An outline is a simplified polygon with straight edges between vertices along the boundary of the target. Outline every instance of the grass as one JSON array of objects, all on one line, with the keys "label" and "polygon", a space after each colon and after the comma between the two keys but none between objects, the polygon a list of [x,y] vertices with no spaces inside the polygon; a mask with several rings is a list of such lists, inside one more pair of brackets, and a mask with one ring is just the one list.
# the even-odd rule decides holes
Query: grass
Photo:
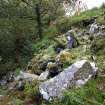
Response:
[{"label": "grass", "polygon": [[[101,95],[104,94],[104,90],[99,90],[99,85],[100,87],[103,83],[101,82],[102,78],[97,78],[95,81],[94,79],[89,81],[84,87],[80,88],[78,88],[70,89],[64,92],[64,97],[63,95],[62,99],[58,99],[54,102],[53,103],[53,104],[51,103],[50,105],[104,105],[104,101],[105,101],[104,97]],[[47,103],[46,105],[48,105]],[[103,79],[104,81],[104,78]]]},{"label": "grass", "polygon": [[43,38],[40,40],[39,40],[32,44],[32,48],[34,49],[35,53],[38,53],[45,49],[47,49],[50,45],[54,44],[54,39],[53,41],[54,35],[55,37],[57,32],[58,32],[56,27],[53,25],[49,26],[45,31],[44,29]]},{"label": "grass", "polygon": [[[103,82],[101,82],[105,80],[104,78],[98,78],[95,80],[90,80],[85,86],[80,89],[75,89],[77,88],[66,90],[68,91],[64,92],[64,97],[61,99],[55,99],[54,102],[50,103],[43,102],[42,105],[105,105],[104,103],[105,101],[104,96],[105,98],[105,91],[104,89],[100,89],[101,86],[103,86]],[[66,30],[63,28],[67,28],[67,30],[72,26],[74,25],[79,26],[80,22],[85,19],[89,19],[98,15],[101,13],[102,13],[102,9],[101,9],[96,8],[82,13],[81,14],[80,16],[75,16],[67,18],[67,22],[64,17],[64,19],[58,21],[59,26],[60,28],[54,25],[49,26],[45,31],[44,29],[43,38],[44,39],[36,41],[32,45],[32,49],[33,49],[35,53],[43,53],[41,52],[45,51],[44,54],[46,53],[48,54],[55,55],[55,53],[53,51],[52,47],[50,48],[49,46],[54,44],[53,38],[57,35],[56,34],[62,32],[61,30]],[[88,58],[90,54],[90,50],[84,51],[83,50],[83,46],[78,46],[78,48],[74,48],[71,50],[71,54],[73,54],[74,58],[72,62],[76,62],[74,61],[79,58],[82,59],[85,57],[87,57]],[[26,86],[26,91],[25,89],[27,95],[25,96],[32,95],[33,98],[33,94],[31,94],[36,92],[33,92],[33,86],[32,88],[30,84]],[[25,19],[23,22],[28,24],[27,28],[28,27],[30,27],[30,29],[34,30],[32,24],[34,23],[30,21],[28,23],[24,21],[26,21]],[[7,20],[3,21],[5,20],[0,19],[0,23],[4,22],[3,24],[5,25],[3,26],[1,25],[0,24],[0,28],[4,28],[4,26],[6,26],[8,26],[6,21],[9,21]],[[103,17],[100,17],[96,20],[100,23],[104,23]],[[20,105],[22,101],[17,99],[16,101],[16,105]],[[18,75],[20,70],[18,67],[16,70],[16,74]],[[97,61],[100,63],[102,59],[100,56],[100,61]],[[4,102],[2,102],[6,104],[2,104],[2,105],[6,105],[7,104]],[[102,66],[101,62],[100,64],[99,66]],[[0,93],[2,93],[2,90],[0,90]],[[59,21],[62,21],[60,24]],[[11,99],[7,99],[7,101],[9,100]],[[38,89],[34,90],[37,91],[37,90]],[[35,94],[36,96],[38,95],[36,94]],[[0,105],[1,105],[1,103],[0,101]]]},{"label": "grass", "polygon": [[102,9],[95,8],[91,10],[89,10],[87,11],[82,13],[78,16],[74,16],[69,18],[70,23],[71,25],[75,25],[79,24],[82,20],[89,19],[98,15],[101,13],[102,13]]}]

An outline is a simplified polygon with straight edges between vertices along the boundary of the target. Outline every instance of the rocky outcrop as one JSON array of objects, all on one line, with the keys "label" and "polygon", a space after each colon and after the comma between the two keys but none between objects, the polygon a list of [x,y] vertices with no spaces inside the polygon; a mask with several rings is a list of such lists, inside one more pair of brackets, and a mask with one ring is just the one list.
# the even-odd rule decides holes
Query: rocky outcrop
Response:
[{"label": "rocky outcrop", "polygon": [[50,79],[46,81],[41,83],[39,87],[40,92],[43,96],[44,99],[49,100],[54,99],[52,98],[57,97],[61,96],[62,92],[68,88],[70,88],[75,87],[73,86],[79,87],[83,85],[96,73],[97,69],[95,66],[95,63],[91,63],[85,60],[80,60],[82,61],[77,61],[77,62],[73,64],[62,72],[53,78]]}]

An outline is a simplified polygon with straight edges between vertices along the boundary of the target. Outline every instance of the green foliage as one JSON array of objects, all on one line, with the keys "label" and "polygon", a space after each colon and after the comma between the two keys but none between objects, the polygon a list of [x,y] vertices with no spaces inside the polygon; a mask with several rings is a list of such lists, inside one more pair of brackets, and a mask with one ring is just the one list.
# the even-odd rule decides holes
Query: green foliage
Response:
[{"label": "green foliage", "polygon": [[22,101],[19,99],[15,99],[14,102],[15,105],[22,105]]},{"label": "green foliage", "polygon": [[76,88],[68,90],[64,92],[64,95],[61,99],[57,99],[53,102],[49,104],[45,104],[48,105],[105,105],[103,104],[104,102],[104,101],[101,96],[100,94],[101,93],[97,91],[97,86],[98,86],[101,84],[97,82],[101,79],[96,79],[98,80],[92,80],[87,83],[84,87],[80,88]]},{"label": "green foliage", "polygon": [[96,21],[101,24],[105,25],[105,18],[102,16],[99,17],[99,19],[98,17]]},{"label": "green foliage", "polygon": [[71,24],[69,24],[69,20],[66,16],[65,18],[61,18],[57,20],[56,25],[57,28],[59,32],[60,34],[60,32],[63,33],[70,29],[71,28]]},{"label": "green foliage", "polygon": [[19,75],[21,70],[20,68],[16,68],[15,73],[17,75]]},{"label": "green foliage", "polygon": [[96,53],[100,55],[100,54],[104,54],[105,49],[104,45],[105,47],[105,38],[103,37],[101,38],[97,38],[95,42],[95,48],[94,49]]},{"label": "green foliage", "polygon": [[105,70],[105,63],[104,62],[105,56],[104,51],[105,53],[105,46],[104,48],[105,44],[105,37],[100,37],[102,38],[98,38],[96,39],[94,44],[92,45],[95,47],[92,48],[94,53],[95,55],[96,53],[97,61],[96,59],[97,63],[97,64],[99,67],[100,68],[103,70]]},{"label": "green foliage", "polygon": [[26,98],[31,98],[33,100],[36,105],[40,105],[42,99],[39,91],[39,85],[38,81],[33,81],[30,83],[31,82],[26,82],[24,93],[25,93]]},{"label": "green foliage", "polygon": [[40,53],[41,52],[48,47],[50,46],[48,45],[50,45],[54,42],[52,40],[46,39],[47,40],[42,40],[37,43],[32,45],[33,50],[34,48],[35,53]]},{"label": "green foliage", "polygon": [[45,40],[47,38],[52,38],[56,35],[58,31],[56,26],[55,25],[51,25],[47,27],[46,26],[47,30],[46,28],[43,34]]},{"label": "green foliage", "polygon": [[13,70],[14,70],[16,66],[17,65],[13,63],[15,62],[10,59],[6,59],[6,62],[5,60],[1,62],[0,63],[0,77],[1,79],[2,75],[6,74],[8,71]]},{"label": "green foliage", "polygon": [[[33,51],[37,52],[48,47],[52,42],[48,37],[50,37],[56,34],[57,30],[54,26],[49,27],[50,22],[54,21],[63,14],[62,13],[62,6],[57,3],[56,4],[56,0],[43,0],[40,4],[40,0],[36,0],[28,1],[31,5],[35,6],[33,8],[26,3],[21,1],[22,0],[12,0],[4,1],[6,0],[1,0],[0,3],[0,55],[4,61],[2,62],[0,62],[2,65],[7,64],[9,64],[7,60],[11,60],[15,66],[24,66],[27,62],[32,57]],[[40,13],[41,23],[42,21],[41,27],[43,30],[44,31],[42,40],[38,42],[36,41],[38,38],[38,30],[37,15],[35,9],[38,3],[38,5]],[[4,71],[8,69],[4,66],[2,71]],[[52,8],[54,9],[51,9]]]},{"label": "green foliage", "polygon": [[78,16],[67,17],[63,17],[58,19],[56,25],[59,32],[63,32],[63,33],[70,29],[71,26],[82,26],[81,23],[81,21],[87,19],[91,19],[93,17],[100,15],[101,12],[102,14],[102,9],[100,8],[101,9],[95,8],[91,9],[93,10],[89,10],[82,13]]},{"label": "green foliage", "polygon": [[34,99],[38,97],[39,97],[40,93],[39,94],[38,83],[37,81],[33,81],[32,83],[26,82],[25,87],[24,94],[25,92],[26,96],[31,98]]}]

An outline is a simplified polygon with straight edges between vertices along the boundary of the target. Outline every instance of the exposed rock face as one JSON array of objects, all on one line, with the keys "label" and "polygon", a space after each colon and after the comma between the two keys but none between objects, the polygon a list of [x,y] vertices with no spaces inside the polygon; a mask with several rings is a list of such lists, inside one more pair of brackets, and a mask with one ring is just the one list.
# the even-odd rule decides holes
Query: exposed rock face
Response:
[{"label": "exposed rock face", "polygon": [[58,75],[57,76],[46,81],[40,84],[39,88],[40,92],[43,96],[44,99],[49,100],[50,100],[55,97],[59,97],[62,93],[62,91],[66,89],[74,86],[79,87],[83,85],[94,75],[97,70],[97,68],[96,68],[94,63],[90,63],[85,60],[80,60],[82,61],[77,61],[77,62],[73,64]]}]

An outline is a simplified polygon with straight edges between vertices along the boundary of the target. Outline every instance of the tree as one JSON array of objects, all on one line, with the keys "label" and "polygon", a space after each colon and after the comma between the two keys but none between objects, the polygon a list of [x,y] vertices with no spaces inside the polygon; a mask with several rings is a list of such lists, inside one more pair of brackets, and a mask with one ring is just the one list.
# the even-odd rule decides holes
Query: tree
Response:
[{"label": "tree", "polygon": [[20,0],[24,3],[28,5],[26,6],[29,6],[33,9],[35,10],[36,18],[37,25],[38,27],[38,32],[40,40],[42,37],[42,30],[43,26],[42,28],[43,24],[43,21],[42,21],[44,17],[48,16],[46,17],[50,18],[48,19],[49,21],[54,20],[55,20],[58,13],[58,11],[61,7],[61,3],[56,1],[57,0]]}]

